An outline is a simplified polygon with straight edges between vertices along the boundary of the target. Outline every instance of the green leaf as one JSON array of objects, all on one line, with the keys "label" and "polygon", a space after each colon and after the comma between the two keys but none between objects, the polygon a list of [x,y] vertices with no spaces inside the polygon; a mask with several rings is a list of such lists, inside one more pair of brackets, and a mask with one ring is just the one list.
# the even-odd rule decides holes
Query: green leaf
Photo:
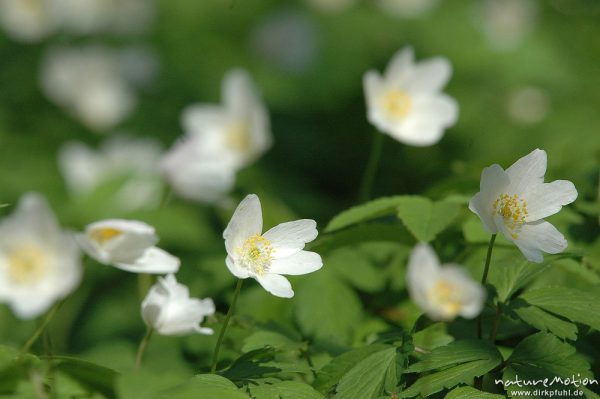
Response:
[{"label": "green leaf", "polygon": [[503,399],[506,397],[504,396],[481,391],[469,386],[465,386],[456,388],[449,392],[445,397],[445,399]]},{"label": "green leaf", "polygon": [[437,202],[433,202],[427,198],[414,196],[407,196],[399,199],[398,203],[397,214],[407,228],[418,241],[425,242],[430,242],[443,230],[450,225],[460,212],[460,206],[453,202],[441,201]]},{"label": "green leaf", "polygon": [[269,346],[279,350],[296,350],[301,348],[304,346],[301,342],[297,342],[282,334],[274,331],[263,330],[259,330],[244,339],[244,344],[242,348],[242,352],[248,352]]},{"label": "green leaf", "polygon": [[438,323],[435,323],[417,332],[413,336],[413,343],[415,347],[429,351],[442,346],[447,345],[455,340],[451,335],[447,334],[447,324],[442,322]]},{"label": "green leaf", "polygon": [[389,348],[370,355],[358,363],[348,372],[342,377],[336,389],[336,399],[373,399],[379,397],[382,393],[387,371],[394,363],[396,355],[396,348]]},{"label": "green leaf", "polygon": [[423,356],[421,360],[408,368],[407,373],[428,371],[458,364],[481,360],[497,361],[498,365],[502,361],[502,357],[494,345],[482,340],[463,340],[453,342],[445,346],[438,347],[431,352]]},{"label": "green leaf", "polygon": [[253,397],[257,399],[324,399],[324,396],[315,390],[314,388],[307,384],[295,381],[280,381],[282,382],[270,383],[272,384],[266,383],[254,386],[252,385],[248,386]]},{"label": "green leaf", "polygon": [[374,344],[355,349],[344,353],[336,357],[318,371],[314,384],[315,389],[322,393],[326,393],[349,371],[359,362],[374,353],[390,348],[390,345],[378,344]]},{"label": "green leaf", "polygon": [[518,301],[513,301],[510,305],[512,311],[514,311],[524,322],[543,332],[550,332],[558,337],[573,340],[577,340],[577,326],[567,321],[561,319],[535,306],[528,306],[525,304],[514,304]]},{"label": "green leaf", "polygon": [[353,226],[343,230],[321,236],[312,243],[307,244],[306,249],[323,254],[338,248],[361,243],[377,241],[384,242],[391,242],[395,243],[412,241],[412,239],[406,230],[402,226],[389,224],[377,223],[371,223],[362,225]]},{"label": "green leaf", "polygon": [[329,233],[352,225],[370,220],[387,215],[393,215],[397,207],[404,196],[394,196],[381,198],[353,207],[340,213],[331,220],[323,232]]},{"label": "green leaf", "polygon": [[63,356],[53,356],[51,359],[55,366],[56,370],[60,371],[68,375],[80,383],[84,386],[101,393],[108,398],[116,398],[115,386],[118,373],[111,369],[86,361],[71,357]]},{"label": "green leaf", "polygon": [[325,269],[298,285],[295,301],[295,315],[299,325],[304,334],[338,343],[349,343],[354,327],[362,320],[362,305],[355,292]]},{"label": "green leaf", "polygon": [[541,308],[547,311],[564,317],[572,321],[588,325],[600,331],[600,295],[595,292],[586,292],[564,287],[547,287],[526,292],[519,297],[528,303]]},{"label": "green leaf", "polygon": [[427,397],[446,388],[451,388],[461,383],[467,383],[472,381],[476,377],[484,375],[496,367],[502,362],[502,358],[493,358],[495,359],[478,360],[465,363],[437,372],[425,376],[420,378],[413,384],[399,394],[399,397],[413,397],[419,395],[423,397]]},{"label": "green leaf", "polygon": [[345,280],[360,290],[371,293],[375,292],[383,288],[386,282],[385,275],[375,267],[367,255],[361,252],[359,248],[351,247],[346,247],[335,251],[325,258],[324,264]]},{"label": "green leaf", "polygon": [[155,399],[159,393],[170,388],[186,383],[189,377],[179,375],[178,373],[167,370],[160,373],[143,367],[142,369],[123,373],[119,377],[116,385],[119,399]]},{"label": "green leaf", "polygon": [[173,388],[163,391],[155,397],[158,399],[182,399],[197,398],[240,399],[249,399],[250,397],[240,390],[232,383],[223,378],[208,377],[204,375],[196,376],[185,383]]},{"label": "green leaf", "polygon": [[275,354],[275,350],[271,347],[265,347],[260,349],[254,350],[244,354],[233,362],[229,368],[222,373],[223,376],[234,381],[245,381],[252,378],[279,373],[297,373],[310,374],[312,371],[310,367],[301,363],[295,362],[279,362],[274,360]]}]

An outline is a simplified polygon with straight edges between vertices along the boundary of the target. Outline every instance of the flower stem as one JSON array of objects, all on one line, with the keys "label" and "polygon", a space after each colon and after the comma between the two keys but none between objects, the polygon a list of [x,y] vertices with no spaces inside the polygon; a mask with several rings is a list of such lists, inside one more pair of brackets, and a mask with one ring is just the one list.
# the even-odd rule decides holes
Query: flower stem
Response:
[{"label": "flower stem", "polygon": [[211,374],[215,374],[221,345],[229,322],[234,311],[235,305],[241,289],[243,283],[243,279],[238,279],[235,289],[233,298],[222,327],[220,331],[216,346],[214,352],[212,362],[211,370]]},{"label": "flower stem", "polygon": [[359,199],[361,203],[369,200],[371,195],[372,188],[375,176],[381,156],[383,144],[384,135],[375,129],[374,133],[371,150],[366,168],[363,177]]},{"label": "flower stem", "polygon": [[[491,260],[494,243],[497,235],[493,234],[490,239],[490,240],[487,252],[485,264],[484,271],[482,278],[481,284],[484,285],[486,284]],[[478,339],[482,339],[483,331],[483,326],[482,328],[483,320],[481,313],[477,320],[477,335]]]},{"label": "flower stem", "polygon": [[21,354],[25,354],[29,352],[29,351],[33,345],[38,339],[64,302],[63,300],[54,304],[54,306],[48,311],[46,315],[32,335],[26,342],[21,349]]},{"label": "flower stem", "polygon": [[147,346],[152,336],[154,331],[152,327],[148,327],[145,335],[141,341],[137,352],[135,363],[135,369],[139,369],[140,366]]}]

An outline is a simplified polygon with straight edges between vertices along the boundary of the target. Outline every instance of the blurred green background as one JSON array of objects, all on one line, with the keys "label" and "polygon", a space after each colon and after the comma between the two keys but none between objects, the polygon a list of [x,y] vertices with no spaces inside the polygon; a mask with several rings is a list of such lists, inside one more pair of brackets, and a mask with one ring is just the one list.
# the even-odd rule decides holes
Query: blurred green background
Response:
[{"label": "blurred green background", "polygon": [[[478,189],[480,170],[494,162],[506,167],[536,147],[547,150],[549,162],[546,180],[567,179],[576,183],[581,204],[597,202],[600,155],[600,3],[595,0],[554,0],[527,2],[530,11],[498,17],[516,21],[493,33],[491,26],[501,9],[485,14],[487,2],[463,0],[439,1],[416,18],[399,16],[382,9],[375,1],[357,1],[337,11],[325,11],[314,2],[267,0],[158,0],[153,24],[148,33],[131,38],[97,35],[76,36],[58,33],[35,44],[18,43],[0,32],[0,201],[14,205],[22,193],[33,190],[45,194],[63,225],[78,230],[88,223],[106,217],[138,218],[154,225],[161,238],[161,246],[182,258],[183,265],[177,279],[189,285],[193,296],[215,298],[220,312],[225,312],[235,280],[225,268],[221,235],[231,212],[174,198],[162,209],[128,212],[115,208],[108,199],[114,192],[114,181],[83,199],[70,196],[58,168],[57,153],[66,140],[78,140],[96,147],[111,134],[95,134],[43,96],[39,78],[41,59],[51,46],[99,43],[118,48],[133,44],[149,48],[159,63],[154,81],[138,92],[139,102],[133,113],[116,129],[134,136],[158,138],[166,150],[181,134],[180,111],[191,102],[219,102],[221,78],[233,66],[247,69],[260,89],[270,113],[275,144],[256,164],[239,173],[234,197],[236,202],[249,192],[260,194],[267,227],[297,217],[316,219],[321,229],[339,211],[355,204],[374,128],[367,123],[361,76],[370,69],[382,70],[396,50],[412,44],[418,60],[439,55],[449,58],[455,71],[445,91],[460,103],[460,118],[437,145],[424,148],[407,147],[387,137],[372,196],[421,193],[437,200],[452,194],[473,195]],[[404,298],[402,272],[408,246],[387,244],[375,250],[367,248],[365,254],[377,253],[383,266],[365,278],[355,279],[344,267],[344,253],[324,265],[335,271],[292,279],[298,296],[292,301],[271,297],[252,281],[245,286],[239,305],[240,318],[230,333],[231,341],[244,334],[244,323],[278,323],[279,329],[295,330],[299,320],[308,336],[327,324],[316,315],[312,331],[310,306],[328,303],[333,313],[341,307],[354,308],[326,326],[337,337],[333,342],[342,346],[361,341],[371,331],[381,330],[382,315],[401,323],[412,318],[393,307]],[[139,312],[137,276],[88,261],[83,284],[63,307],[53,328],[53,347],[56,352],[77,353],[105,364],[128,364],[144,328]],[[147,363],[160,358],[160,368],[191,373],[194,364],[206,364],[216,337],[193,336],[180,340],[157,337],[149,349]],[[583,244],[596,242],[599,231],[592,214],[571,212],[555,223],[559,226],[580,225],[566,234]],[[0,342],[20,345],[34,328],[35,321],[19,322],[0,304]],[[512,43],[502,43],[502,35],[520,33]],[[4,216],[12,211],[12,206],[0,210]]]}]

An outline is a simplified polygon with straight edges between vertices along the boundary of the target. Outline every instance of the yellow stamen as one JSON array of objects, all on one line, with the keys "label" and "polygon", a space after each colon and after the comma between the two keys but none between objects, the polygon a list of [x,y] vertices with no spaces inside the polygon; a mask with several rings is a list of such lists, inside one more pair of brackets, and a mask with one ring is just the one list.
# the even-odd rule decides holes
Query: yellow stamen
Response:
[{"label": "yellow stamen", "polygon": [[412,102],[410,96],[405,92],[401,90],[394,89],[389,91],[384,95],[383,100],[383,107],[387,113],[391,116],[395,118],[404,118],[412,108]]},{"label": "yellow stamen", "polygon": [[102,245],[116,237],[122,234],[122,231],[114,228],[102,228],[96,229],[91,231],[89,235],[91,239]]},{"label": "yellow stamen", "polygon": [[247,125],[243,123],[233,123],[226,131],[226,144],[232,149],[239,152],[243,152],[249,149],[251,144],[250,140],[250,136]]},{"label": "yellow stamen", "polygon": [[438,280],[428,293],[428,297],[431,303],[440,309],[441,309],[444,316],[450,319],[458,315],[464,304],[460,297],[460,292],[454,284],[443,280]]},{"label": "yellow stamen", "polygon": [[516,194],[511,195],[507,194],[501,194],[495,201],[493,204],[493,213],[502,216],[505,225],[511,232],[511,237],[516,240],[518,237],[519,228],[524,224],[526,219],[528,216],[527,203]]},{"label": "yellow stamen", "polygon": [[272,260],[272,253],[273,249],[270,241],[258,233],[246,239],[242,247],[236,248],[236,251],[240,257],[243,265],[251,271],[260,276],[261,276],[268,271]]},{"label": "yellow stamen", "polygon": [[8,276],[11,281],[17,284],[30,284],[39,281],[43,276],[47,268],[47,257],[45,253],[37,247],[31,246],[24,246],[10,252],[8,256]]}]

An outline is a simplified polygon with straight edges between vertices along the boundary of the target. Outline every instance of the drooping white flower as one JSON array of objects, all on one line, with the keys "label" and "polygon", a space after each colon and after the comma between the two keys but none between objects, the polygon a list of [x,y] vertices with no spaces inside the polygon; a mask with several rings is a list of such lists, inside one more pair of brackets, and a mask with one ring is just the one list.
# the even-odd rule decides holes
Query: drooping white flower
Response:
[{"label": "drooping white flower", "polygon": [[432,320],[451,320],[459,316],[470,319],[476,317],[482,310],[485,300],[486,294],[482,285],[472,280],[462,267],[452,264],[440,265],[440,261],[432,248],[427,244],[417,244],[411,253],[407,271],[407,286],[412,299]]},{"label": "drooping white flower", "polygon": [[272,142],[267,111],[249,76],[241,70],[235,70],[228,73],[224,79],[222,89],[223,105],[194,104],[185,109],[182,115],[182,124],[186,134],[165,156],[161,163],[161,168],[167,180],[172,186],[176,193],[186,198],[203,202],[216,202],[223,199],[233,187],[236,172],[252,163],[270,147]]},{"label": "drooping white flower", "polygon": [[82,275],[81,254],[71,234],[62,230],[44,198],[37,194],[30,193],[23,196],[13,214],[0,221],[0,303],[5,303],[9,305],[18,318],[29,319],[40,315],[50,308],[53,303],[69,295],[79,285]]},{"label": "drooping white flower", "polygon": [[172,273],[163,278],[159,278],[157,283],[151,288],[141,305],[141,311],[142,317],[146,324],[162,335],[185,335],[197,333],[210,335],[214,333],[211,328],[201,327],[200,324],[206,316],[214,315],[215,306],[211,298],[204,299],[190,298],[188,289],[185,285],[179,284]]},{"label": "drooping white flower", "polygon": [[368,120],[382,132],[405,144],[416,146],[426,146],[435,144],[442,138],[445,129],[456,123],[458,116],[458,103],[452,98],[440,92],[450,79],[452,71],[450,62],[445,58],[437,57],[415,63],[413,48],[407,47],[394,55],[387,67],[384,76],[373,70],[368,71],[364,77],[364,89],[366,98]]},{"label": "drooping white flower", "polygon": [[46,0],[0,0],[0,23],[9,35],[17,41],[28,43],[36,42],[41,40],[48,36],[55,28],[55,22],[52,17],[51,10],[51,4]]},{"label": "drooping white flower", "polygon": [[153,227],[140,221],[117,219],[107,219],[90,224],[86,227],[85,232],[77,235],[77,241],[85,252],[100,263],[112,265],[123,270],[136,273],[157,274],[174,273],[178,271],[181,260],[154,245],[158,242],[158,238]]},{"label": "drooping white flower", "polygon": [[567,246],[567,242],[563,235],[551,224],[543,219],[560,211],[561,207],[575,201],[578,192],[572,182],[564,180],[557,180],[550,183],[543,183],[547,165],[547,155],[545,151],[536,149],[516,162],[506,170],[496,164],[484,169],[481,176],[480,191],[470,200],[469,209],[479,216],[486,230],[493,234],[500,232],[517,246],[528,260],[539,263],[543,261],[542,251],[551,254],[561,253]]},{"label": "drooping white flower", "polygon": [[478,8],[476,15],[477,19],[476,22],[485,35],[492,48],[500,52],[508,51],[519,47],[523,42],[526,36],[535,28],[538,11],[538,6],[536,0],[485,0],[473,4]]},{"label": "drooping white flower", "polygon": [[115,205],[124,210],[131,210],[143,208],[150,208],[158,206],[161,198],[162,184],[159,173],[158,164],[162,151],[160,143],[154,140],[145,138],[133,138],[121,135],[112,137],[105,141],[97,152],[82,142],[67,142],[61,149],[59,153],[59,166],[69,191],[76,196],[84,196],[92,194],[100,185],[119,179],[125,179],[115,196]]},{"label": "drooping white flower", "polygon": [[550,109],[550,99],[546,91],[541,88],[534,86],[524,86],[516,89],[511,92],[507,100],[507,112],[513,121],[522,124],[533,124],[541,122],[548,116]]},{"label": "drooping white flower", "polygon": [[64,108],[71,114],[89,128],[96,131],[103,132],[114,127],[127,117],[136,105],[137,101],[134,85],[127,73],[126,57],[127,49],[120,53],[98,45],[91,45],[86,47],[76,48],[55,48],[47,53],[42,64],[41,75],[41,87],[50,100]]},{"label": "drooping white flower", "polygon": [[392,15],[404,18],[414,18],[419,17],[432,9],[438,2],[438,0],[378,0],[377,3],[382,10]]},{"label": "drooping white flower", "polygon": [[232,274],[241,279],[251,277],[257,280],[267,291],[276,296],[288,298],[293,297],[294,293],[289,282],[283,275],[300,275],[310,273],[320,269],[322,265],[321,257],[316,253],[303,250],[305,244],[315,239],[318,235],[315,220],[305,219],[279,224],[262,234],[262,212],[259,198],[251,193],[238,206],[223,234],[227,253],[226,264]]}]

